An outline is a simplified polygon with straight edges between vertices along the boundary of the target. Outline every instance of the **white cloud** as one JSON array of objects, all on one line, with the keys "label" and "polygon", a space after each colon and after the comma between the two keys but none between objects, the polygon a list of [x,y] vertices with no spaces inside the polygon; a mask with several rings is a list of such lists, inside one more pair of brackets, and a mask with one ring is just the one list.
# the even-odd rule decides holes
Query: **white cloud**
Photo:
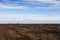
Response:
[{"label": "white cloud", "polygon": [[[4,3],[0,3],[0,8],[5,8],[5,9],[56,9],[57,8],[60,9],[60,1],[56,1],[56,0],[23,0],[23,1],[27,1],[28,4],[30,4],[31,3],[31,5],[30,6],[26,5],[24,6],[24,4],[23,4],[24,2],[22,2],[22,6],[19,4],[18,3],[20,3],[19,0],[13,2],[10,5],[10,0],[2,0],[8,3],[7,4],[4,4]],[[40,5],[38,6],[31,7],[32,5],[37,5],[40,4],[40,3],[37,2],[42,2],[43,4],[41,4],[41,5],[44,5],[50,3],[54,5],[50,5],[50,6],[48,5],[49,7],[40,7]],[[38,1],[36,2],[36,1]]]},{"label": "white cloud", "polygon": [[48,7],[37,7],[33,9],[54,9],[59,8],[60,10],[60,1],[54,0],[25,0],[23,1],[32,2],[32,5],[34,1],[35,2],[36,1],[42,3],[40,2],[44,3],[41,5],[52,3],[50,4],[54,4]]},{"label": "white cloud", "polygon": [[0,4],[0,8],[9,9],[28,9],[28,7],[26,6],[13,6],[15,5],[11,6],[11,5]]},{"label": "white cloud", "polygon": [[10,19],[8,20],[13,19],[14,20],[15,19],[16,20],[25,19],[38,20],[60,20],[60,15],[47,15],[41,14],[43,15],[39,14],[33,14],[35,15],[30,14],[26,14],[22,15],[22,14],[17,15],[13,14],[15,15],[7,14],[3,14],[1,15],[0,13],[0,20],[3,19]]},{"label": "white cloud", "polygon": [[36,0],[36,1],[47,2],[52,3],[57,1],[55,0]]},{"label": "white cloud", "polygon": [[[54,23],[53,22],[53,20],[57,20],[55,21],[54,22],[55,22],[60,20],[60,15],[47,15],[41,14],[43,15],[39,14],[33,14],[35,15],[29,14],[23,14],[25,15],[21,14],[16,14],[18,15],[12,14],[0,14],[0,21],[4,23],[5,22],[6,24],[6,22],[11,23],[15,22],[14,23],[19,22],[23,23],[21,22],[25,23],[41,23],[39,22],[43,23],[46,23],[46,22],[50,23]],[[35,22],[35,21],[36,21],[37,22]],[[44,22],[43,22],[43,21],[44,21]]]},{"label": "white cloud", "polygon": [[57,1],[55,0],[22,0],[24,1],[28,1],[32,2],[33,1],[44,2],[52,2],[50,3],[55,2]]}]

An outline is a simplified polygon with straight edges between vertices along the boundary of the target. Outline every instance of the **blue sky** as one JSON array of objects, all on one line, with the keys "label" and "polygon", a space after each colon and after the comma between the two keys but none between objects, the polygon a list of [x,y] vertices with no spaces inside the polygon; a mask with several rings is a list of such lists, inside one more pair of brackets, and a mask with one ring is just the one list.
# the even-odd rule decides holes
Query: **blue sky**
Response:
[{"label": "blue sky", "polygon": [[59,23],[60,25],[60,0],[0,0],[0,23],[18,23],[16,22],[23,23]]}]

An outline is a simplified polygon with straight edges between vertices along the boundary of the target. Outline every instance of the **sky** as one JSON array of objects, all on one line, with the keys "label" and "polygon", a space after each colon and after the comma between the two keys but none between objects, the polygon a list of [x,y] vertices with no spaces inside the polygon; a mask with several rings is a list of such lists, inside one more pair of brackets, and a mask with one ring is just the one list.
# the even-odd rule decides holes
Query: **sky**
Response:
[{"label": "sky", "polygon": [[46,23],[44,24],[49,23],[55,23],[53,24],[57,23],[55,24],[60,24],[60,0],[0,0],[0,23],[35,23],[33,24]]}]

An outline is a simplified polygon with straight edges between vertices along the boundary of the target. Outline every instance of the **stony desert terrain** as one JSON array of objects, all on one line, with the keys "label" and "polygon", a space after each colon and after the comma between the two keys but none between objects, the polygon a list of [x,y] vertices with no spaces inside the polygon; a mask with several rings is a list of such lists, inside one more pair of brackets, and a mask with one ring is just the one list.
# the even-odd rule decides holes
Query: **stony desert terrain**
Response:
[{"label": "stony desert terrain", "polygon": [[60,24],[0,24],[0,40],[60,40]]}]

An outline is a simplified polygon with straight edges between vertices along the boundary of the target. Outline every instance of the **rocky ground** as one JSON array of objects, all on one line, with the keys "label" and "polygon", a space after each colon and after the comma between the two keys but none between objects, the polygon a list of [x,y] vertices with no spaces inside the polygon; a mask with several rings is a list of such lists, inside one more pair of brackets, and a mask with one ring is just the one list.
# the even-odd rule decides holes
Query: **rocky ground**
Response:
[{"label": "rocky ground", "polygon": [[60,24],[0,24],[0,40],[60,40]]}]

